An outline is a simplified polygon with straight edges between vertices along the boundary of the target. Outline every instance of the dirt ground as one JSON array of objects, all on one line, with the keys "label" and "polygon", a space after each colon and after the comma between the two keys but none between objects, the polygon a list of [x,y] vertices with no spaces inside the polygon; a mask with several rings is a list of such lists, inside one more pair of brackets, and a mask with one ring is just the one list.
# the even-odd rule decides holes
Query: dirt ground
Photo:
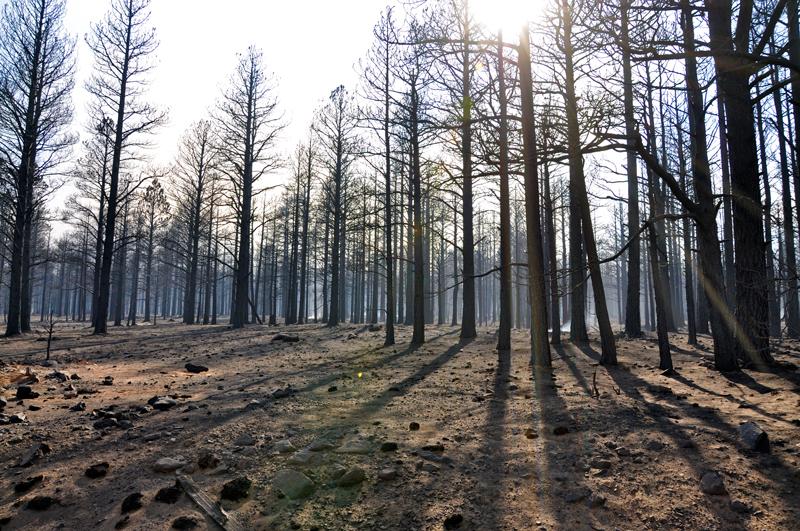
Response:
[{"label": "dirt ground", "polygon": [[[174,485],[176,472],[156,472],[152,467],[163,458],[175,458],[180,473],[216,502],[227,482],[244,476],[253,483],[245,499],[220,503],[244,529],[363,530],[798,529],[800,520],[800,372],[787,369],[726,377],[712,370],[709,338],[700,338],[707,348],[688,348],[682,335],[673,336],[676,376],[660,375],[655,340],[619,341],[619,367],[599,367],[597,346],[579,348],[568,343],[553,351],[554,372],[535,377],[529,364],[526,332],[514,331],[515,351],[502,360],[494,349],[494,330],[482,329],[476,341],[460,344],[456,327],[429,327],[425,346],[409,349],[410,328],[399,326],[397,347],[382,348],[383,332],[348,324],[333,330],[316,325],[289,327],[251,326],[237,332],[224,326],[191,327],[167,323],[111,330],[107,337],[96,337],[77,325],[60,325],[52,348],[56,367],[42,367],[45,344],[35,336],[0,341],[0,393],[7,401],[2,415],[25,414],[25,422],[0,426],[0,529],[169,529],[179,516],[203,529],[219,528],[186,493],[178,490],[169,504],[155,499],[160,489]],[[771,454],[747,450],[739,440],[739,425],[753,420],[770,435]],[[774,346],[777,360],[800,364],[800,345],[783,342]],[[726,493],[709,495],[701,490],[701,478],[711,471],[720,475]],[[305,474],[297,494],[280,482],[289,469]],[[141,508],[122,514],[122,500],[141,492]],[[108,462],[107,475],[89,479],[88,466]],[[38,398],[15,399],[18,386],[27,382]],[[15,486],[40,474],[44,478],[26,492],[15,492]],[[298,335],[300,342],[271,341],[278,331]],[[147,406],[152,397],[173,397],[160,406],[164,411]],[[189,373],[186,362],[209,367],[208,372]]]}]

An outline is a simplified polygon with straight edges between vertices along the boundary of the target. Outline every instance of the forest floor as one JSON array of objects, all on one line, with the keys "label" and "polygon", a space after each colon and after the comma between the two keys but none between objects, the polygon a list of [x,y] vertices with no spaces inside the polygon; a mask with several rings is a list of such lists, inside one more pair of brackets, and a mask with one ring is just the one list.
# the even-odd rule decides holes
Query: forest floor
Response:
[{"label": "forest floor", "polygon": [[[221,326],[162,325],[112,329],[107,337],[92,337],[88,328],[60,325],[53,346],[54,367],[42,367],[45,344],[35,336],[0,341],[0,393],[7,401],[2,415],[24,414],[24,422],[0,426],[0,529],[169,529],[173,524],[218,529],[185,491],[172,488],[177,473],[216,503],[226,483],[245,477],[251,481],[228,484],[226,497],[247,496],[237,501],[221,500],[221,507],[244,529],[356,530],[635,529],[796,529],[800,520],[800,372],[790,370],[722,375],[713,369],[706,336],[700,349],[687,347],[683,335],[672,336],[677,375],[662,376],[653,339],[619,341],[619,367],[599,367],[597,346],[579,348],[568,343],[553,351],[554,373],[535,378],[529,363],[526,332],[514,331],[514,352],[498,360],[493,330],[482,328],[476,340],[461,344],[455,327],[428,327],[428,344],[409,349],[410,328],[399,326],[397,347],[383,348],[383,332],[352,324],[329,330],[318,325],[287,327],[251,326],[238,331]],[[769,435],[771,453],[754,452],[741,446],[738,429],[744,421],[756,421]],[[800,364],[800,344],[775,344],[776,359]],[[37,398],[16,399],[17,387],[27,382]],[[279,331],[299,335],[300,342],[271,341]],[[207,366],[208,372],[189,373],[186,362]],[[152,397],[172,397],[156,404],[164,411],[147,406]]]}]

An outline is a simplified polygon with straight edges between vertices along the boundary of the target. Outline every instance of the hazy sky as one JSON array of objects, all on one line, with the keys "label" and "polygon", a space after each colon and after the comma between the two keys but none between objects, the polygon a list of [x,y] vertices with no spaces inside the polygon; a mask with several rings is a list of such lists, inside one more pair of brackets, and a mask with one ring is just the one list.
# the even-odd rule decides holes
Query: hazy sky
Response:
[{"label": "hazy sky", "polygon": [[[266,68],[276,74],[279,82],[279,99],[289,125],[283,136],[281,149],[289,154],[297,141],[305,137],[314,109],[340,83],[352,88],[357,78],[354,66],[370,45],[372,29],[385,3],[378,0],[152,0],[152,23],[156,27],[160,43],[150,91],[151,101],[169,109],[169,124],[159,131],[152,157],[155,163],[168,164],[174,156],[181,135],[192,122],[207,115],[236,65],[237,55],[252,43],[263,50]],[[93,59],[83,40],[92,23],[101,20],[111,0],[68,0],[67,30],[78,36],[78,78],[74,98],[76,109],[76,124],[83,128],[87,122],[85,80],[91,71]]]}]

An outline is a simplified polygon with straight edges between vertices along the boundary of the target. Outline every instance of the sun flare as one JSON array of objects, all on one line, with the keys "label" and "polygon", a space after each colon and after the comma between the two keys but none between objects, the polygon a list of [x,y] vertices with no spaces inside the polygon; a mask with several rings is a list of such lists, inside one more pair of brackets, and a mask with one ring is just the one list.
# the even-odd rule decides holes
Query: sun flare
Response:
[{"label": "sun flare", "polygon": [[485,26],[490,31],[502,30],[504,34],[513,34],[519,31],[523,24],[534,20],[543,12],[545,0],[471,0],[470,8],[476,20]]}]

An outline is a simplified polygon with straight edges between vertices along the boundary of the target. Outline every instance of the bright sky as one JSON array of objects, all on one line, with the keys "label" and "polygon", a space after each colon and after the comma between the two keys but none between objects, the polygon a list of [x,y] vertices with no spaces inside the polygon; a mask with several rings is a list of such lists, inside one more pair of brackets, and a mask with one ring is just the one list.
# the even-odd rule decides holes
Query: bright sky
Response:
[{"label": "bright sky", "polygon": [[[252,43],[263,50],[266,68],[276,74],[279,81],[279,97],[288,125],[280,148],[288,156],[298,141],[305,138],[314,110],[339,83],[352,88],[357,78],[354,66],[370,45],[373,28],[385,3],[381,0],[152,0],[152,19],[160,41],[156,71],[152,73],[151,101],[169,109],[169,123],[159,133],[152,156],[154,162],[165,165],[172,161],[181,135],[193,121],[206,117],[236,65],[236,55]],[[91,70],[93,59],[83,39],[93,22],[102,20],[110,0],[68,0],[67,30],[79,36],[78,59],[78,78],[75,92],[76,122],[81,128],[89,121],[86,111],[87,95],[83,85]]]}]

